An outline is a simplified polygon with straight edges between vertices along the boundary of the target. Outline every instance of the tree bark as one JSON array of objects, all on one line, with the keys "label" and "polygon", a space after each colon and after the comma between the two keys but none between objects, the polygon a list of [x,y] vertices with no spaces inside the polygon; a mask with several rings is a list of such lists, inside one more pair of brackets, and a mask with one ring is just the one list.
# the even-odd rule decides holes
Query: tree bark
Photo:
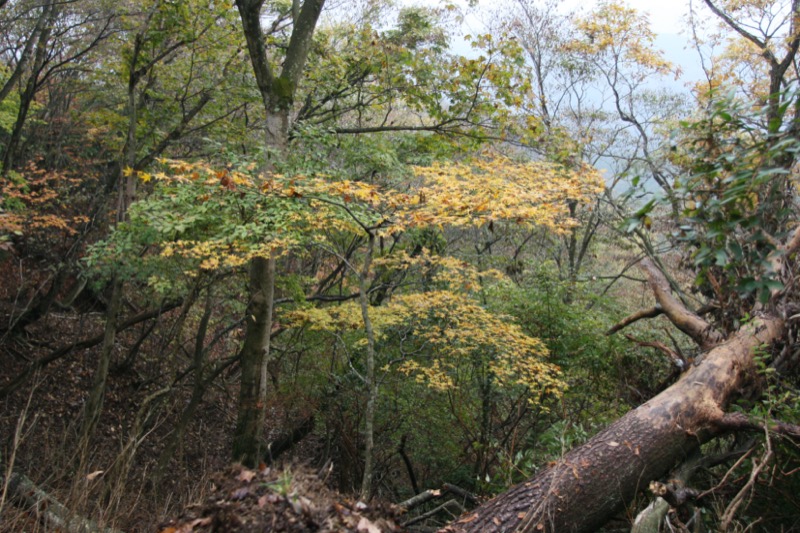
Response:
[{"label": "tree bark", "polygon": [[690,336],[707,352],[700,362],[690,366],[674,385],[623,417],[581,446],[573,450],[531,479],[518,485],[476,509],[442,531],[462,533],[496,531],[539,532],[591,532],[596,530],[622,509],[641,490],[646,489],[651,481],[662,477],[704,443],[731,429],[726,408],[757,380],[754,356],[763,346],[772,344],[784,334],[784,320],[768,315],[760,315],[726,338],[670,294],[666,278],[651,262],[642,263],[659,306],[674,324]]},{"label": "tree bark", "polygon": [[270,259],[260,257],[252,259],[250,267],[250,290],[251,300],[247,307],[246,334],[241,354],[241,374],[238,416],[233,445],[233,458],[246,466],[255,467],[260,461],[265,409],[265,395],[266,381],[263,377],[265,365],[268,361],[271,326],[271,318],[275,270],[274,265],[274,257]]},{"label": "tree bark", "polygon": [[110,365],[116,338],[117,324],[122,306],[122,299],[123,283],[119,277],[115,276],[112,282],[112,293],[110,303],[106,315],[106,320],[103,339],[98,364],[93,377],[93,383],[83,411],[83,418],[79,434],[80,438],[79,450],[82,454],[88,452],[88,444],[98,423],[103,407],[107,381]]},{"label": "tree bark", "polygon": [[[267,149],[280,157],[284,154],[288,144],[291,106],[307,57],[316,24],[325,0],[306,0],[296,17],[281,75],[276,78],[265,47],[265,39],[259,22],[263,0],[235,0],[254,73],[266,113],[265,142]],[[234,435],[233,457],[249,467],[257,466],[261,456],[261,442],[264,425],[267,378],[266,368],[270,358],[269,343],[272,319],[276,257],[274,252],[267,258],[253,258],[250,268],[250,302],[248,306],[245,336],[241,359],[242,371],[237,424]],[[264,167],[271,170],[275,163],[269,159]]]},{"label": "tree bark", "polygon": [[592,532],[603,525],[652,480],[661,478],[699,446],[720,433],[725,409],[754,375],[753,353],[761,346],[777,339],[783,333],[783,321],[765,317],[755,320],[708,353],[700,365],[691,367],[673,386],[625,416],[538,475],[481,506],[443,531],[452,532],[520,531]]}]

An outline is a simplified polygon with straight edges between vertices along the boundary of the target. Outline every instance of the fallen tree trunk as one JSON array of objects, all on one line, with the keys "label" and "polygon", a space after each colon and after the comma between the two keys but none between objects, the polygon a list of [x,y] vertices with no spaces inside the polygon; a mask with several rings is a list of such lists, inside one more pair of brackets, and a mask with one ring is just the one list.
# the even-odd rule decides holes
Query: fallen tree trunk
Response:
[{"label": "fallen tree trunk", "polygon": [[70,533],[123,533],[119,530],[102,527],[92,520],[76,515],[54,498],[30,480],[27,476],[14,472],[8,478],[8,494],[12,502],[25,509],[34,513],[38,519],[48,530],[63,531]]},{"label": "fallen tree trunk", "polygon": [[[621,323],[627,325],[636,320],[663,313],[672,323],[696,342],[704,354],[688,367],[675,384],[617,421],[581,446],[573,450],[537,475],[480,506],[442,531],[463,533],[496,531],[533,532],[593,532],[607,522],[652,481],[663,477],[704,443],[721,434],[732,430],[751,429],[755,425],[725,412],[728,406],[759,383],[754,357],[763,347],[771,345],[783,337],[786,329],[785,321],[774,314],[756,313],[754,319],[726,337],[673,296],[665,275],[648,260],[641,263],[656,300],[658,313],[652,311],[636,313]],[[800,228],[797,228],[785,245],[778,248],[771,258],[774,272],[781,273],[787,265],[785,259],[800,248]],[[800,436],[800,428],[770,424],[769,430]],[[772,291],[773,300],[781,296],[779,288]],[[611,328],[617,332],[624,326]]]},{"label": "fallen tree trunk", "polygon": [[726,407],[755,377],[753,354],[762,345],[769,344],[783,333],[783,321],[764,317],[755,320],[709,352],[698,366],[693,366],[671,387],[631,412],[530,480],[516,486],[466,515],[443,531],[458,532],[515,531],[591,532],[603,525],[652,480],[661,478],[699,446],[727,429],[724,419]]}]

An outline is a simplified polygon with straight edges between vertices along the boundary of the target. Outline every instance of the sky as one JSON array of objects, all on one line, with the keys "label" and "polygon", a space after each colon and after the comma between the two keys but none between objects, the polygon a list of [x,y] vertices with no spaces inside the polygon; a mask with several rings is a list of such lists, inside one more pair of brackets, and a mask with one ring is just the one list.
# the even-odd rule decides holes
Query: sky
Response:
[{"label": "sky", "polygon": [[[675,35],[679,34],[682,29],[686,27],[685,14],[688,13],[688,3],[680,0],[625,0],[625,3],[638,11],[648,13],[651,26],[656,33],[661,34],[671,34]],[[568,0],[563,3],[567,6],[572,7],[580,5],[586,8],[595,4],[597,2],[589,1]]]},{"label": "sky", "polygon": [[[620,0],[630,7],[647,14],[651,27],[657,35],[656,44],[657,48],[663,51],[666,59],[681,69],[681,76],[677,79],[664,80],[666,84],[675,90],[705,79],[696,50],[691,46],[687,18],[690,0]],[[474,35],[487,31],[484,22],[486,15],[499,5],[510,0],[477,0],[477,7],[467,8],[468,0],[454,0],[456,4],[461,5],[466,15],[462,28],[464,34]],[[600,0],[561,0],[561,6],[565,12],[571,10],[590,11]],[[436,6],[441,5],[441,0],[398,0],[401,5],[423,5]],[[452,43],[455,50],[466,55],[472,54],[464,40],[455,37]],[[695,6],[701,13],[704,8],[702,0],[694,0]]]},{"label": "sky", "polygon": [[[667,60],[680,67],[682,72],[680,79],[674,81],[676,85],[682,85],[703,79],[703,74],[697,53],[691,45],[687,19],[689,8],[689,0],[621,0],[626,4],[640,12],[647,13],[651,27],[657,35],[656,46],[664,52]],[[484,8],[491,9],[494,2],[490,0],[478,0],[477,10],[468,15],[465,24],[467,30],[473,34],[480,31],[482,25],[480,12]],[[565,11],[574,10],[588,11],[597,4],[598,0],[562,0],[562,6]],[[695,5],[702,10],[702,1],[696,0]],[[425,0],[418,0],[412,3],[425,4]],[[428,0],[433,4],[439,0]]]},{"label": "sky", "polygon": [[[688,0],[622,0],[629,6],[640,12],[647,14],[652,29],[658,35],[656,43],[659,49],[663,50],[668,60],[681,67],[682,73],[680,82],[691,82],[702,78],[702,72],[697,53],[690,44],[690,34],[688,30],[688,16],[689,9]],[[593,1],[566,0],[563,5],[571,7],[580,6],[587,9],[597,3]]]}]

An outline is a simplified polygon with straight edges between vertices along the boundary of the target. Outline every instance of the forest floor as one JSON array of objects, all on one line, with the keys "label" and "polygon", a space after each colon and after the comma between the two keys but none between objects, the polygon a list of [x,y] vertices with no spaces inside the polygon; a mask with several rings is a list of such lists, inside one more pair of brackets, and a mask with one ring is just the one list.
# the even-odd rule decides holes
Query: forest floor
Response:
[{"label": "forest floor", "polygon": [[[3,491],[3,480],[12,470],[25,476],[76,514],[125,532],[252,531],[347,531],[372,533],[399,530],[392,520],[397,514],[390,506],[360,504],[329,488],[332,480],[315,475],[313,468],[296,466],[311,463],[319,446],[313,435],[293,449],[282,465],[256,472],[230,466],[230,439],[236,412],[236,379],[235,368],[207,393],[176,451],[159,470],[158,463],[164,444],[191,395],[191,379],[179,379],[189,359],[185,354],[168,353],[157,335],[146,336],[147,322],[121,332],[101,419],[89,446],[77,447],[77,430],[96,367],[99,344],[84,350],[72,350],[43,367],[18,388],[0,399],[0,532],[34,532],[54,530],[30,510],[19,509]],[[49,356],[69,344],[102,335],[104,312],[95,301],[73,310],[60,310],[12,335],[0,335],[0,391],[37,360]],[[148,397],[166,386],[173,387],[157,410],[147,411],[146,429],[134,440],[130,437]],[[13,317],[14,283],[0,286],[0,316]],[[267,427],[282,428],[293,415],[277,404],[271,407]],[[123,450],[132,445],[137,449],[130,464],[122,462]],[[136,363],[127,368],[120,364],[133,354]],[[11,280],[16,273],[5,271],[0,279]],[[130,347],[138,345],[139,352],[131,354]]]},{"label": "forest floor", "polygon": [[[94,370],[96,349],[71,354],[48,365],[27,384],[3,400],[0,412],[0,434],[6,436],[2,445],[4,469],[13,455],[14,471],[22,473],[76,513],[123,531],[173,533],[216,531],[357,532],[371,533],[401,531],[393,520],[398,516],[397,509],[385,504],[364,505],[337,492],[326,485],[328,471],[319,475],[308,467],[292,465],[254,471],[228,464],[229,442],[223,427],[232,427],[234,403],[228,391],[216,391],[188,429],[181,448],[162,475],[157,491],[147,484],[157,465],[160,450],[151,444],[168,433],[167,415],[179,406],[167,407],[161,420],[153,422],[154,434],[142,443],[129,472],[108,479],[106,472],[112,472],[142,399],[158,386],[141,384],[136,373],[111,380],[100,425],[82,464],[74,449],[76,428]],[[80,320],[72,315],[52,316],[46,323],[28,329],[26,336],[37,341],[33,344],[23,338],[5,339],[0,345],[0,387],[8,383],[32,361],[71,339],[87,337],[99,332],[100,318]],[[0,508],[0,532],[53,530],[32,512],[7,503]],[[288,461],[304,460],[296,455]]]},{"label": "forest floor", "polygon": [[236,465],[213,477],[213,490],[203,503],[189,506],[180,517],[161,526],[159,533],[175,533],[233,531],[245,533],[269,532],[331,532],[376,533],[402,531],[393,520],[398,516],[398,509],[385,504],[369,505],[344,497],[326,486],[324,477],[307,469],[273,469],[266,467],[256,472]]}]

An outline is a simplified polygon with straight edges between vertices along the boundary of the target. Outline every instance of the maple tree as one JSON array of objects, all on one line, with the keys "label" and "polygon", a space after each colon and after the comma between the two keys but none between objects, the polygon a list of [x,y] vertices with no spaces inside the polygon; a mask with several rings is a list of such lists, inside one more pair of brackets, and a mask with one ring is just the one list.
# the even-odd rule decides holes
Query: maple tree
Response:
[{"label": "maple tree", "polygon": [[[420,263],[443,266],[446,272],[432,277],[433,284],[457,284],[452,290],[477,290],[478,276],[455,262],[420,255],[373,258],[375,238],[392,238],[413,228],[436,226],[460,227],[477,225],[536,224],[557,231],[570,226],[567,201],[586,202],[603,189],[602,180],[595,171],[571,172],[560,166],[541,163],[516,163],[501,159],[462,164],[436,165],[414,169],[421,184],[413,191],[385,190],[365,183],[297,176],[289,178],[277,174],[265,179],[240,171],[216,171],[198,164],[164,161],[164,171],[137,174],[138,179],[157,182],[157,195],[132,206],[130,223],[97,259],[108,265],[127,264],[132,269],[127,275],[145,276],[154,287],[167,287],[152,273],[168,269],[150,266],[140,260],[124,259],[119,254],[132,254],[144,244],[164,243],[160,254],[147,262],[179,259],[186,274],[236,269],[254,258],[311,245],[326,247],[322,233],[343,232],[359,235],[366,231],[371,243],[360,268],[347,263],[357,278],[361,304],[331,308],[338,318],[308,311],[303,317],[317,327],[332,323],[347,328],[346,314],[365,328],[369,352],[364,380],[375,404],[377,397],[377,343],[388,320],[397,324],[427,315],[450,318],[427,333],[418,333],[421,342],[434,348],[433,364],[420,366],[412,360],[401,366],[401,372],[418,375],[436,388],[446,388],[450,373],[459,368],[458,360],[487,349],[496,354],[486,369],[501,383],[525,387],[533,397],[557,393],[559,386],[554,367],[536,360],[547,353],[541,344],[450,291],[401,296],[375,311],[368,302],[369,280],[373,275],[373,262],[384,267],[401,263],[403,270]],[[361,492],[368,496],[370,470],[367,466]],[[457,338],[466,345],[456,349],[452,339]],[[148,241],[129,240],[136,236],[147,236]]]}]

